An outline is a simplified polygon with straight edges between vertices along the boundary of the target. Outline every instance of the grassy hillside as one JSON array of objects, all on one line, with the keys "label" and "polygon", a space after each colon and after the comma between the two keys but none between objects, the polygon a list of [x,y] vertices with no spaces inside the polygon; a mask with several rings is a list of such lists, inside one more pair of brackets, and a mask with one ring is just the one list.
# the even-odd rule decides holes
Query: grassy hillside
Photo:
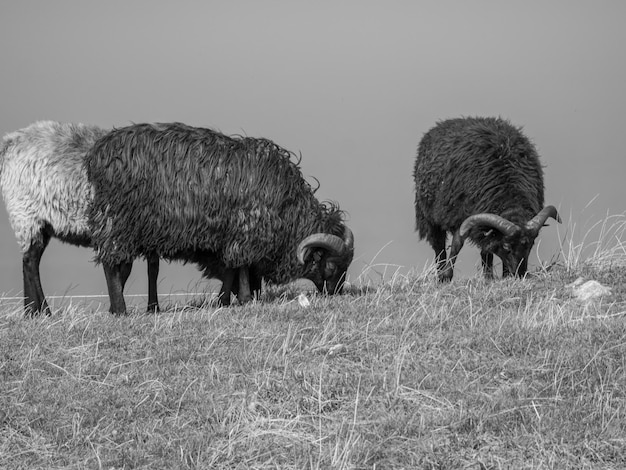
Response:
[{"label": "grassy hillside", "polygon": [[[321,468],[325,469],[396,468],[454,469],[461,468],[563,468],[613,469],[626,468],[626,271],[622,256],[600,250],[583,263],[572,246],[564,262],[521,280],[510,279],[488,282],[477,277],[439,286],[428,272],[396,277],[375,288],[352,287],[346,295],[329,298],[313,296],[305,308],[289,290],[269,290],[263,303],[227,309],[208,307],[175,308],[155,316],[137,313],[123,319],[75,305],[44,319],[24,320],[20,307],[0,312],[0,468],[148,468]],[[612,294],[586,303],[578,300],[567,285],[580,276],[611,286]]]}]

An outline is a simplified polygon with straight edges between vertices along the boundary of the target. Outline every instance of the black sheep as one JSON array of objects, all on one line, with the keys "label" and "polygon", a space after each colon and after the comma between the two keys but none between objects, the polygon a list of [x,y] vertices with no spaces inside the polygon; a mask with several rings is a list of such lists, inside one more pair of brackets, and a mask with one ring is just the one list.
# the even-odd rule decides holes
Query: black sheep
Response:
[{"label": "black sheep", "polygon": [[[435,251],[439,278],[442,282],[452,280],[455,260],[467,237],[479,247],[485,276],[493,277],[493,255],[500,257],[503,264],[503,275],[525,276],[529,255],[535,239],[549,216],[560,222],[560,218],[554,206],[543,207],[544,201],[543,171],[535,147],[519,128],[500,118],[469,117],[444,120],[438,123],[424,135],[419,145],[414,169],[416,229],[421,239],[426,239]],[[452,234],[450,254],[446,261],[446,243],[447,231]]]},{"label": "black sheep", "polygon": [[[311,279],[321,291],[340,292],[353,254],[353,233],[343,224],[343,213],[335,206],[318,202],[309,184],[305,181],[297,164],[291,161],[292,154],[267,139],[230,137],[209,129],[192,127],[179,123],[164,124],[138,124],[114,130],[97,142],[85,157],[87,175],[94,188],[94,197],[89,216],[97,262],[103,262],[111,301],[111,312],[120,314],[126,311],[120,279],[120,268],[138,257],[155,253],[159,258],[197,262],[203,267],[203,259],[208,259],[209,272],[214,272],[215,263],[225,269],[231,281],[235,278],[235,270],[240,268],[237,288],[242,299],[250,298],[249,269],[254,269],[256,279],[251,284],[260,286],[260,276],[271,282],[283,283],[303,276]],[[223,291],[222,300],[231,295]]]}]

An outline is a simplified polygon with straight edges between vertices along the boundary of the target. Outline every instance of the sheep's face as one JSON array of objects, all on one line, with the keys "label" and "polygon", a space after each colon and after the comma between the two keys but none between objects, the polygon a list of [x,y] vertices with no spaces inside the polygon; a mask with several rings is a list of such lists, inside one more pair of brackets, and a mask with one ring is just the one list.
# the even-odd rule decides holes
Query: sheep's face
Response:
[{"label": "sheep's face", "polygon": [[354,248],[354,237],[350,229],[342,224],[343,237],[323,232],[311,234],[299,243],[296,254],[299,263],[302,267],[302,276],[311,280],[321,293],[335,294],[341,292],[346,278],[347,270],[353,258]]},{"label": "sheep's face", "polygon": [[326,251],[322,249],[311,250],[304,267],[304,277],[312,281],[320,292],[324,293],[333,294],[341,293],[346,277],[347,270],[350,264],[352,258],[332,256]]},{"label": "sheep's face", "polygon": [[510,276],[515,275],[521,278],[526,274],[529,256],[534,243],[535,238],[525,230],[522,230],[518,233],[508,236],[494,230],[487,234],[479,245],[483,251],[486,251],[494,254],[502,260],[503,268],[503,276]]}]

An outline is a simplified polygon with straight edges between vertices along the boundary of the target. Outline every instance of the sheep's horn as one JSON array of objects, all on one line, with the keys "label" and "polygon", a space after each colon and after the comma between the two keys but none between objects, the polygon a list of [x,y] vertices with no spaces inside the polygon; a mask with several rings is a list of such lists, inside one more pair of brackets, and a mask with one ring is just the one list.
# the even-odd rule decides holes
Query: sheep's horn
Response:
[{"label": "sheep's horn", "polygon": [[544,224],[547,218],[551,217],[561,224],[561,219],[555,207],[551,205],[544,208],[534,217],[526,223],[527,230],[531,231],[536,236],[541,228]]},{"label": "sheep's horn", "polygon": [[347,226],[345,227],[344,228],[344,233],[343,240],[345,244],[345,249],[349,252],[353,252],[354,250],[354,236],[352,231]]},{"label": "sheep's horn", "polygon": [[323,248],[329,251],[334,256],[341,256],[346,252],[347,246],[346,242],[341,238],[332,234],[322,233],[316,233],[307,237],[301,241],[297,249],[297,257],[300,264],[304,264],[307,253],[312,248]]},{"label": "sheep's horn", "polygon": [[519,226],[508,220],[496,214],[484,213],[473,215],[465,219],[460,228],[460,233],[461,239],[465,239],[468,235],[470,230],[478,225],[491,227],[499,231],[505,235],[510,236],[514,235],[521,230]]}]

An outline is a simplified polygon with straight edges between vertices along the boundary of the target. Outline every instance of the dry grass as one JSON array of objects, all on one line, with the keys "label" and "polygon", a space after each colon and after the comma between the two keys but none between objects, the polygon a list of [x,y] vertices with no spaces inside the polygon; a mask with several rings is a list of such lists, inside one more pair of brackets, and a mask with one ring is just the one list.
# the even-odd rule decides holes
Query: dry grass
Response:
[{"label": "dry grass", "polygon": [[[228,309],[177,307],[158,315],[135,314],[122,319],[74,305],[48,318],[26,320],[18,307],[0,312],[0,468],[291,468],[295,469],[408,468],[561,468],[616,469],[626,467],[626,270],[600,248],[589,264],[582,261],[574,246],[570,254],[564,248],[563,261],[521,280],[509,279],[490,283],[477,277],[438,286],[432,273],[395,274],[379,286],[353,286],[345,296],[312,298],[310,307],[302,307],[290,289],[270,290],[262,303]],[[613,287],[611,296],[582,304],[566,286],[581,274]]]}]

